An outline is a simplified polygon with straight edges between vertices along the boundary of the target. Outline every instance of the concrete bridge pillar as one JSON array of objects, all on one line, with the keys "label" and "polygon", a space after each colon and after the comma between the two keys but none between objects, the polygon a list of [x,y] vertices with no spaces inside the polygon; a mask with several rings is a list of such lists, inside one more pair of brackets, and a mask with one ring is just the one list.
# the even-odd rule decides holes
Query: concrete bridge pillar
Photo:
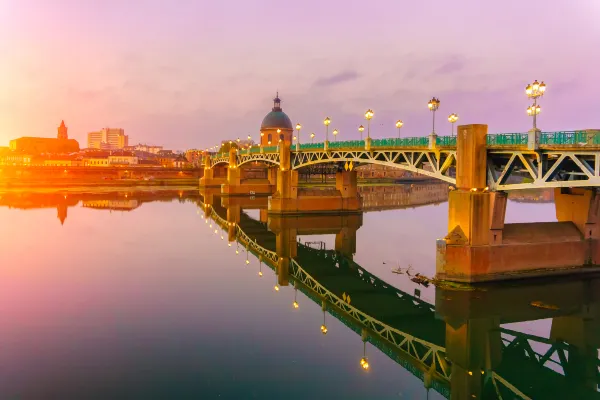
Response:
[{"label": "concrete bridge pillar", "polygon": [[298,178],[298,172],[291,169],[291,156],[289,144],[282,144],[280,151],[281,166],[277,176],[277,189],[274,195],[269,198],[268,213],[279,214],[325,213],[331,212],[340,213],[356,213],[361,210],[362,204],[357,188],[357,176],[356,171],[344,171],[336,173],[336,191],[330,191],[311,189],[299,189]]},{"label": "concrete bridge pillar", "polygon": [[199,184],[201,188],[212,187],[221,187],[222,184],[226,182],[226,175],[225,166],[222,165],[212,166],[212,160],[210,155],[205,155],[205,164],[202,178],[200,178]]},{"label": "concrete bridge pillar", "polygon": [[228,196],[234,196],[239,195],[243,196],[254,195],[268,195],[273,193],[274,187],[274,183],[272,183],[270,168],[268,168],[269,179],[267,181],[263,179],[246,179],[244,176],[244,170],[238,164],[237,159],[238,149],[233,148],[230,149],[229,162],[227,174],[227,179],[221,187],[221,194]]},{"label": "concrete bridge pillar", "polygon": [[457,175],[456,190],[449,193],[448,235],[437,242],[437,278],[464,282],[487,281],[529,276],[543,276],[568,272],[587,271],[591,265],[600,263],[600,198],[594,190],[558,188],[555,193],[557,223],[504,224],[507,199],[506,194],[499,192],[487,192],[487,156],[486,143],[487,125],[468,125],[458,127],[457,146]]}]

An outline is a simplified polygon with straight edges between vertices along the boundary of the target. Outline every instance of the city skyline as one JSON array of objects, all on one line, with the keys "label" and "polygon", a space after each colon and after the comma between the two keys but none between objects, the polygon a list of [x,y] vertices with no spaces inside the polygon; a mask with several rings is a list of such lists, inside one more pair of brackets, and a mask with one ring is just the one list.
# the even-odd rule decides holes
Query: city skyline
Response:
[{"label": "city skyline", "polygon": [[[600,61],[600,55],[590,50],[600,45],[600,28],[592,24],[600,14],[600,3],[584,0],[576,4],[508,1],[494,6],[468,0],[436,5],[383,1],[375,5],[354,1],[319,3],[311,1],[282,6],[280,2],[263,0],[248,4],[233,2],[182,1],[173,9],[158,1],[145,1],[144,13],[130,3],[57,1],[0,1],[0,46],[8,61],[0,65],[0,144],[21,136],[51,136],[62,118],[69,124],[69,136],[84,144],[87,133],[100,126],[119,126],[138,141],[164,144],[168,148],[207,148],[227,138],[257,138],[261,120],[271,107],[275,92],[279,89],[283,108],[294,123],[301,122],[303,142],[314,131],[319,141],[324,139],[323,117],[332,117],[331,129],[340,129],[339,140],[357,138],[365,109],[373,108],[372,137],[395,137],[395,120],[403,119],[402,136],[426,136],[431,130],[427,101],[434,95],[441,100],[436,132],[449,136],[451,128],[445,117],[458,112],[461,123],[487,123],[491,132],[524,132],[531,127],[524,86],[535,79],[548,83],[548,95],[541,100],[540,129],[555,130],[598,128],[594,96],[600,85],[594,78],[594,64]],[[230,21],[221,23],[225,13]]]}]

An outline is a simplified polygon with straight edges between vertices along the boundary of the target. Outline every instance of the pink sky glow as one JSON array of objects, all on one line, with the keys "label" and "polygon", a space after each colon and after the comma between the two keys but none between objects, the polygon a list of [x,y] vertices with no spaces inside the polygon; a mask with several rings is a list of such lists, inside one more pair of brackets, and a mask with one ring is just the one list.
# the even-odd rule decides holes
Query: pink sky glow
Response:
[{"label": "pink sky glow", "polygon": [[19,136],[54,136],[62,118],[68,123],[70,136],[85,146],[87,132],[107,126],[124,128],[132,143],[162,144],[173,149],[205,148],[227,138],[257,136],[260,122],[270,109],[276,89],[280,92],[283,107],[294,123],[302,122],[304,139],[313,130],[322,141],[324,135],[323,118],[329,116],[341,139],[356,139],[365,109],[374,108],[373,137],[395,137],[394,121],[404,119],[403,136],[424,136],[431,131],[431,116],[425,104],[433,95],[441,99],[436,131],[449,135],[448,113],[459,113],[459,123],[488,123],[490,132],[525,132],[532,124],[524,111],[530,102],[524,94],[524,86],[535,79],[548,83],[547,95],[543,98],[539,126],[546,131],[600,128],[598,105],[600,53],[600,4],[597,0],[509,0],[501,1],[461,0],[432,2],[397,0],[305,0],[301,1],[267,0],[180,0],[173,2],[158,0],[131,1],[113,0],[0,0],[0,146]]}]

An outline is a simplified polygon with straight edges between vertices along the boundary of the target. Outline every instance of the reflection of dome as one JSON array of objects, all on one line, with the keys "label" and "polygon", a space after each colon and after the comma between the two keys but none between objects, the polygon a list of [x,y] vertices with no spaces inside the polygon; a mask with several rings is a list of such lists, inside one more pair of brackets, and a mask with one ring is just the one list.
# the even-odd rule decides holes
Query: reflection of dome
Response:
[{"label": "reflection of dome", "polygon": [[271,112],[265,116],[261,124],[261,130],[270,129],[286,129],[293,130],[292,123],[290,119],[282,110],[280,105],[281,101],[278,96],[274,100],[274,106]]}]

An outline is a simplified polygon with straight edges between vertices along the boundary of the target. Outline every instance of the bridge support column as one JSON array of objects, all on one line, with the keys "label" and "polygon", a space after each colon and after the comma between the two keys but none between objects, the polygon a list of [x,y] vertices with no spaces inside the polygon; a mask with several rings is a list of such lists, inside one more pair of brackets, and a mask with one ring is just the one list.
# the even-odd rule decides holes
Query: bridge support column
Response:
[{"label": "bridge support column", "polygon": [[487,126],[483,125],[459,126],[457,141],[457,190],[449,193],[449,216],[448,235],[437,242],[437,278],[465,282],[488,281],[555,274],[594,271],[589,265],[600,263],[600,197],[595,191],[579,189],[556,189],[555,196],[557,222],[546,223],[504,224],[507,196],[498,192],[488,192],[486,185],[487,162],[486,139]]},{"label": "bridge support column", "polygon": [[336,191],[305,188],[299,188],[298,181],[298,172],[290,169],[290,149],[289,144],[283,144],[280,155],[281,167],[277,176],[277,191],[269,200],[268,212],[274,214],[291,214],[289,215],[308,213],[356,213],[361,211],[362,203],[357,188],[357,178],[356,171],[342,171],[336,173]]},{"label": "bridge support column", "polygon": [[221,165],[213,166],[211,168],[210,160],[210,156],[206,156],[206,162],[205,167],[203,173],[203,177],[199,181],[199,186],[202,188],[217,187],[221,187],[222,184],[226,182],[227,178],[227,172],[225,166]]}]

